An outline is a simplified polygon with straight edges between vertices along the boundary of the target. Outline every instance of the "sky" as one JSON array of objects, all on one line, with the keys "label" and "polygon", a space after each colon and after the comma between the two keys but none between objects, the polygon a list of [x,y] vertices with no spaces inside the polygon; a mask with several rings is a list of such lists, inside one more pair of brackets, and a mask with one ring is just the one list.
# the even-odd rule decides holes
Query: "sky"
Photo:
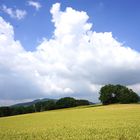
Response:
[{"label": "sky", "polygon": [[16,0],[0,0],[0,105],[10,105],[18,102],[29,101],[38,98],[59,98],[67,96],[71,96],[77,98],[83,98],[94,102],[98,102],[99,90],[103,85],[111,83],[114,84],[122,84],[131,88],[140,95],[140,46],[139,48],[140,40],[139,38],[140,34],[140,14],[140,0],[67,0]]}]

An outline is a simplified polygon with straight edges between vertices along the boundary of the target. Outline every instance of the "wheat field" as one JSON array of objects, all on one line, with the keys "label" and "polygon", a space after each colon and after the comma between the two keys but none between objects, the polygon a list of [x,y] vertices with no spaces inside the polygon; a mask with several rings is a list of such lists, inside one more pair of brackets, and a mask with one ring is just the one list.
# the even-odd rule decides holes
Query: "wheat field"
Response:
[{"label": "wheat field", "polygon": [[14,116],[10,117],[0,118],[0,140],[140,140],[140,105],[136,104],[122,105],[118,105],[98,106],[89,106],[58,110],[42,112],[40,113],[35,113],[23,115]]}]

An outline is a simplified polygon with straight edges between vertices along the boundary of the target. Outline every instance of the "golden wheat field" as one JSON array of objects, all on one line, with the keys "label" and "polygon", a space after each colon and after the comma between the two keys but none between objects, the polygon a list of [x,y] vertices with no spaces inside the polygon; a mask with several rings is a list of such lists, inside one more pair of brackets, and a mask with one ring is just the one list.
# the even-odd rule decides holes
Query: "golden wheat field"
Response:
[{"label": "golden wheat field", "polygon": [[67,109],[57,110],[30,114],[14,116],[10,117],[0,118],[0,140],[140,140],[140,105],[136,104],[122,105],[118,105],[98,106],[89,106]]}]

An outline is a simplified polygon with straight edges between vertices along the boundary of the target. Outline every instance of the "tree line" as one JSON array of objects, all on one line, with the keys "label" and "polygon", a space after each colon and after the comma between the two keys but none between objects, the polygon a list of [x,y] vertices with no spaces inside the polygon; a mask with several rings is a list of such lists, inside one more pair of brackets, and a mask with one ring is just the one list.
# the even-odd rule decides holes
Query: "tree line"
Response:
[{"label": "tree line", "polygon": [[60,99],[56,101],[52,100],[38,102],[32,105],[26,106],[18,106],[0,107],[0,117],[12,116],[15,115],[24,114],[36,112],[40,112],[50,110],[58,109],[67,108],[79,106],[84,105],[88,105],[90,104],[88,100],[78,100],[74,98],[70,97],[63,97],[65,98],[60,98]]}]

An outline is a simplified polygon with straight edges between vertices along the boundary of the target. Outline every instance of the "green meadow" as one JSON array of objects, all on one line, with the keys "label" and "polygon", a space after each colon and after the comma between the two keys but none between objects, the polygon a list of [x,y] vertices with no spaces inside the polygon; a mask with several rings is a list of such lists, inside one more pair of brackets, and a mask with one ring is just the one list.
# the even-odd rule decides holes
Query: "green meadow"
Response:
[{"label": "green meadow", "polygon": [[124,105],[116,104],[118,105],[96,106],[85,106],[73,108],[42,112],[40,113],[34,113],[30,114],[7,117],[0,118],[0,140],[140,140],[140,104],[130,104]]}]

